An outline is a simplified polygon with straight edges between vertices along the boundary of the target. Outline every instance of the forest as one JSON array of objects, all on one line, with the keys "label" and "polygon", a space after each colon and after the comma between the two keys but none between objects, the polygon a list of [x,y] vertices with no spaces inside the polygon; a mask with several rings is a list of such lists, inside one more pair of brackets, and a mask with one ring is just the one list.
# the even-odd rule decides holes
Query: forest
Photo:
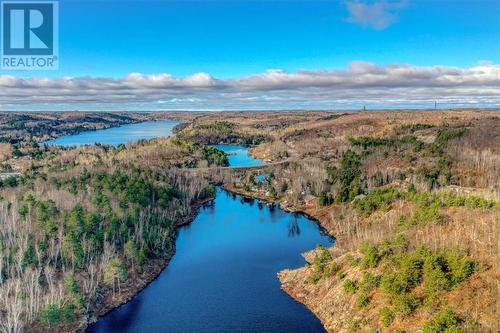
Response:
[{"label": "forest", "polygon": [[[118,304],[129,293],[135,293],[137,279],[163,267],[174,251],[175,229],[192,218],[200,204],[214,196],[214,187],[204,179],[190,177],[168,169],[181,166],[189,168],[198,164],[213,166],[227,166],[227,158],[223,152],[197,143],[171,139],[159,139],[148,142],[144,141],[128,146],[91,146],[67,149],[35,145],[24,146],[17,157],[29,158],[33,163],[22,172],[22,177],[9,177],[1,181],[0,250],[0,289],[1,329],[5,332],[46,331],[50,329],[63,330],[82,330],[91,319],[114,304]],[[159,162],[153,166],[139,163],[143,159]],[[161,147],[161,159],[146,154],[154,154]]]},{"label": "forest", "polygon": [[[281,207],[316,218],[337,240],[331,249],[321,247],[305,254],[307,266],[296,270],[283,270],[279,275],[283,290],[310,308],[320,319],[329,332],[379,331],[388,332],[463,332],[494,331],[498,329],[497,311],[500,292],[497,283],[499,252],[498,243],[500,216],[500,119],[496,112],[462,111],[362,112],[329,117],[319,113],[277,129],[271,126],[263,131],[274,138],[252,149],[253,154],[269,161],[282,161],[261,180],[257,180],[255,172],[224,186],[230,190],[250,196],[279,203]],[[254,123],[249,119],[240,119],[240,131],[251,132],[269,122]]]},{"label": "forest", "polygon": [[[1,172],[20,175],[2,178],[0,186],[0,326],[6,332],[81,331],[97,316],[127,300],[156,276],[175,252],[175,229],[191,221],[200,206],[215,196],[215,187],[221,185],[227,190],[278,204],[284,209],[305,214],[317,220],[336,241],[332,248],[319,247],[304,254],[307,264],[301,268],[279,272],[278,276],[283,290],[313,311],[329,332],[367,331],[398,332],[473,332],[498,330],[498,282],[500,203],[500,118],[496,111],[449,110],[445,111],[309,112],[190,112],[174,114],[185,122],[176,129],[176,137],[145,140],[118,146],[97,145],[68,148],[48,147],[37,136],[14,142],[5,139],[0,149]],[[209,144],[234,143],[246,145],[253,156],[269,164],[258,170],[230,169],[227,155]]]}]

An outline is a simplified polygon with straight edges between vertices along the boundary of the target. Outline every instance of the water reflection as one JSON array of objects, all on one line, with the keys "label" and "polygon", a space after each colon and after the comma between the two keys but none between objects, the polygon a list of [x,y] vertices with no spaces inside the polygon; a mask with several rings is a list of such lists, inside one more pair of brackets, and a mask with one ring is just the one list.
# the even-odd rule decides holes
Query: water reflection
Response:
[{"label": "water reflection", "polygon": [[298,222],[296,218],[295,218],[291,220],[288,225],[288,236],[291,237],[296,237],[300,236],[300,228]]},{"label": "water reflection", "polygon": [[106,330],[127,331],[131,328],[132,324],[137,320],[137,317],[140,313],[141,306],[143,302],[141,298],[136,297],[124,306],[121,307],[113,311],[105,317],[108,318],[106,325]]},{"label": "water reflection", "polygon": [[271,332],[275,333],[302,332],[324,332],[322,325],[312,313],[281,291],[277,275],[280,270],[305,265],[301,253],[314,248],[317,244],[330,245],[333,239],[321,233],[318,225],[301,215],[288,213],[272,205],[265,210],[261,202],[250,201],[218,189],[215,201],[201,208],[200,213],[189,227],[180,229],[176,243],[176,254],[157,280],[150,285],[131,302],[110,313],[89,329],[91,333],[174,332]]}]

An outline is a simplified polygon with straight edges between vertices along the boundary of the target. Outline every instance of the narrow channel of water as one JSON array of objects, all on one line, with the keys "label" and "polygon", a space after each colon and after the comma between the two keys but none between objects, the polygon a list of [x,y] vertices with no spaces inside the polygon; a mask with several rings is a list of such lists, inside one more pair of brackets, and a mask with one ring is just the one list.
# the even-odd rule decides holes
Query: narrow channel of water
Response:
[{"label": "narrow channel of water", "polygon": [[89,145],[97,143],[114,145],[125,144],[143,139],[150,139],[163,136],[170,136],[174,127],[180,123],[180,121],[172,120],[161,120],[157,121],[151,121],[133,124],[124,125],[101,130],[91,131],[87,131],[74,135],[68,135],[44,142],[49,145],[55,145],[68,147],[72,146]]},{"label": "narrow channel of water", "polygon": [[179,230],[176,245],[176,254],[161,275],[129,303],[116,309],[101,319],[88,330],[93,333],[161,332],[324,332],[321,323],[308,309],[281,291],[277,273],[286,268],[298,268],[306,263],[300,254],[320,244],[329,245],[332,240],[315,222],[299,214],[294,214],[218,189],[214,202],[202,208],[193,223]]},{"label": "narrow channel of water", "polygon": [[228,155],[229,165],[232,166],[245,167],[263,165],[263,160],[255,159],[248,154],[248,150],[246,147],[239,145],[232,145],[221,144],[217,145],[212,145],[220,150],[224,151]]}]

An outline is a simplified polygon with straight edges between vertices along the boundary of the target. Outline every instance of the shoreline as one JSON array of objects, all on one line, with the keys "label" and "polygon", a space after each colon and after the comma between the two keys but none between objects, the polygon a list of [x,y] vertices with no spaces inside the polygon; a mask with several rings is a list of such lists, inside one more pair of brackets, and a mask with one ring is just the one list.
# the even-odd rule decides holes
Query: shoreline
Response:
[{"label": "shoreline", "polygon": [[[88,328],[107,315],[114,310],[128,303],[160,276],[163,271],[168,265],[176,252],[175,240],[165,258],[155,259],[153,263],[147,267],[148,274],[140,279],[127,284],[126,288],[131,288],[124,291],[114,300],[105,304],[101,307],[97,308],[91,318],[83,328],[77,332],[87,332]],[[235,188],[228,184],[220,184],[220,188],[229,193],[242,196],[249,199],[256,199],[269,204],[279,205],[279,201],[275,201],[260,195],[252,195],[242,190]],[[191,214],[177,223],[175,227],[176,232],[180,228],[187,226],[192,223],[198,214],[200,209],[206,204],[216,199],[214,198],[209,198],[196,203]],[[280,276],[283,272],[289,270],[286,269],[277,273],[277,276],[280,281],[281,289],[293,299],[302,304],[321,322],[326,331],[328,331],[323,320],[318,315],[304,300],[290,290],[285,289]],[[332,237],[335,242],[335,237],[327,230],[320,219],[309,213],[300,209],[293,209],[293,207],[285,207],[279,206],[279,208],[290,213],[299,213],[314,221]],[[109,291],[103,299],[110,298]]]},{"label": "shoreline", "polygon": [[[206,204],[214,200],[216,198],[207,198],[194,204],[192,212],[187,216],[183,218],[175,224],[175,233],[174,240],[164,258],[154,259],[152,263],[150,263],[144,271],[146,274],[127,283],[123,292],[123,289],[120,295],[114,295],[108,290],[102,299],[106,303],[99,303],[97,308],[93,311],[84,327],[80,327],[75,330],[78,332],[85,332],[94,324],[114,310],[128,303],[133,299],[159,277],[163,271],[168,265],[176,252],[176,248],[177,230],[192,223],[197,216],[201,208]],[[111,301],[108,299],[111,297]]]},{"label": "shoreline", "polygon": [[[52,137],[43,141],[40,141],[39,144],[64,148],[70,148],[74,146],[67,146],[51,143],[48,142],[53,141],[65,136],[69,137],[73,136],[77,136],[81,134],[89,132],[89,133],[99,131],[104,131],[125,126],[136,125],[150,122],[167,121],[178,121],[180,124],[175,125],[170,136],[177,134],[174,131],[177,126],[185,124],[182,120],[173,118],[169,118],[161,119],[151,118],[153,119],[136,119],[132,122],[128,122],[113,124],[110,126],[105,126],[101,128],[91,128],[80,131],[77,131],[69,133],[57,133]],[[157,138],[163,136],[158,136]],[[134,140],[135,142],[139,140]],[[96,145],[95,144],[90,145]]]},{"label": "shoreline", "polygon": [[301,214],[308,218],[317,222],[323,230],[324,229],[334,240],[338,239],[335,236],[333,231],[323,218],[321,215],[313,213],[301,207],[291,206],[283,206],[279,200],[273,200],[266,197],[260,194],[254,195],[239,188],[237,188],[232,185],[225,184],[220,186],[225,190],[234,194],[237,194],[249,199],[256,199],[264,202],[270,204],[279,205],[279,208],[290,213],[296,213]]},{"label": "shoreline", "polygon": [[[256,199],[264,202],[268,204],[272,204],[279,205],[279,208],[291,213],[299,213],[314,221],[332,237],[334,241],[332,245],[336,245],[337,239],[333,234],[333,231],[328,225],[322,216],[306,211],[305,209],[292,206],[281,206],[279,200],[272,200],[260,194],[252,195],[252,194],[241,189],[237,188],[232,185],[225,184],[220,186],[228,192],[242,196],[251,199]],[[293,290],[290,285],[285,282],[285,274],[295,272],[304,269],[304,266],[296,269],[285,269],[277,273],[277,276],[280,282],[280,289],[283,291],[293,299],[303,305],[320,321],[326,332],[333,332],[328,329],[326,323],[318,311],[307,302],[307,298],[302,296]],[[308,263],[307,257],[304,256],[304,257]]]}]

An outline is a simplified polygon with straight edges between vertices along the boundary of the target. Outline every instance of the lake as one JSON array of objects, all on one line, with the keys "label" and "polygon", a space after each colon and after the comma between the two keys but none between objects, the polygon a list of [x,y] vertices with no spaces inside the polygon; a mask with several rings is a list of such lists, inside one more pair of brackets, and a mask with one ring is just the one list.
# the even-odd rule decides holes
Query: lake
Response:
[{"label": "lake", "polygon": [[[297,332],[325,332],[320,321],[303,305],[294,300],[281,290],[277,272],[287,268],[297,268],[304,265],[305,261],[301,254],[320,244],[328,246],[334,241],[313,221],[302,215],[286,212],[274,205],[270,206],[252,199],[247,199],[239,195],[235,195],[218,188],[215,200],[204,206],[191,224],[178,230],[176,242],[176,252],[169,264],[156,279],[128,303],[108,313],[87,330],[91,333],[107,333],[206,332],[210,333],[231,332],[270,332],[274,333]],[[172,128],[179,122],[169,121],[157,121],[130,125],[67,136],[52,140],[50,144],[69,146],[88,144],[96,142],[116,145],[136,140],[172,135]],[[263,162],[252,158],[245,147],[232,145],[215,145],[229,154],[230,166],[248,166],[259,165]]]},{"label": "lake", "polygon": [[248,150],[246,147],[239,145],[232,145],[221,144],[212,146],[216,148],[225,152],[228,156],[230,166],[237,166],[242,167],[257,166],[264,164],[262,160],[256,159],[249,155]]},{"label": "lake", "polygon": [[122,126],[93,131],[87,131],[74,135],[68,135],[44,142],[49,145],[55,145],[68,147],[70,146],[91,145],[97,143],[114,145],[125,144],[143,139],[150,139],[163,136],[169,136],[173,134],[172,129],[182,122],[174,120],[160,120],[158,121],[151,121],[139,123],[123,125]]},{"label": "lake", "polygon": [[88,329],[91,333],[162,332],[325,332],[320,322],[304,305],[295,301],[281,290],[277,273],[286,268],[296,268],[304,265],[305,261],[301,254],[319,244],[330,245],[333,241],[316,223],[299,214],[292,214],[272,206],[218,189],[216,199],[201,209],[199,214],[191,224],[179,230],[176,245],[176,253],[161,275],[130,302],[114,310]]}]

